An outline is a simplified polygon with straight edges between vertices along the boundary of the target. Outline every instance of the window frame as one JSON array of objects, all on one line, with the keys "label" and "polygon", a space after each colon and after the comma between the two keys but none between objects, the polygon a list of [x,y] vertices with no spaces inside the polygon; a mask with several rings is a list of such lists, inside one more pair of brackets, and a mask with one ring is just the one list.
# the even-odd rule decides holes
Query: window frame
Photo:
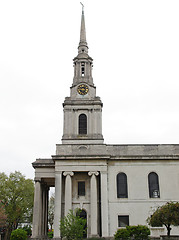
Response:
[{"label": "window frame", "polygon": [[150,172],[148,175],[148,184],[149,194],[149,198],[160,198],[160,191],[159,178],[157,173],[155,172]]},{"label": "window frame", "polygon": [[81,62],[81,76],[84,77],[85,75],[85,62]]},{"label": "window frame", "polygon": [[[123,228],[127,226],[129,226],[129,215],[118,215],[118,228]],[[121,224],[120,217],[121,219],[124,218],[122,219],[126,218],[127,222],[127,224],[124,224],[123,226],[123,223],[121,227]]]},{"label": "window frame", "polygon": [[83,113],[79,115],[78,120],[78,134],[81,135],[87,135],[87,115]]},{"label": "window frame", "polygon": [[[78,189],[78,197],[82,197],[86,196],[86,186],[85,181],[78,181],[77,183],[78,187],[77,191]],[[81,184],[84,183],[84,186],[82,188],[84,189],[81,190],[79,185]],[[82,195],[81,193],[82,191]]]},{"label": "window frame", "polygon": [[[127,175],[123,172],[119,172],[116,176],[116,180],[117,194],[117,198],[128,198],[128,190]],[[119,178],[121,178],[119,177],[124,178],[120,180]]]}]

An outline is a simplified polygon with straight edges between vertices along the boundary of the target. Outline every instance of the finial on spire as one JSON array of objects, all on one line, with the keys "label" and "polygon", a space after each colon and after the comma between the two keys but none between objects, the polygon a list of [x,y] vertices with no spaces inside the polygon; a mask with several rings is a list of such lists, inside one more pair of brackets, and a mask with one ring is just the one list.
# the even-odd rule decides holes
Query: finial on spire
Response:
[{"label": "finial on spire", "polygon": [[84,5],[81,1],[80,3],[82,6],[82,15],[84,12]]}]

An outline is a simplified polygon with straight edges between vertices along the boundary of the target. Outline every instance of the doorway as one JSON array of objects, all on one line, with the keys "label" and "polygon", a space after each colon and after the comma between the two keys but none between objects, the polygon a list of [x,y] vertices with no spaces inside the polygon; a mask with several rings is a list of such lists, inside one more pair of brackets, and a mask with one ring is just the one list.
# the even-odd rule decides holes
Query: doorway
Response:
[{"label": "doorway", "polygon": [[[80,208],[77,212],[77,216],[79,216],[81,218],[86,219],[86,224],[84,228],[84,230],[87,229],[87,214],[85,210],[83,209],[81,210]],[[83,238],[87,238],[87,231],[84,231]]]}]

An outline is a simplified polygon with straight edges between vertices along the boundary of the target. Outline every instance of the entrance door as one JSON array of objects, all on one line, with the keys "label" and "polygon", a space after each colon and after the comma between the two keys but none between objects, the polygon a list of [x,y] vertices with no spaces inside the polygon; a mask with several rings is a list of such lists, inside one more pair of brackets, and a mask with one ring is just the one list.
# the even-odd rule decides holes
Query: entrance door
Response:
[{"label": "entrance door", "polygon": [[[85,230],[87,227],[87,214],[85,210],[83,208],[81,211],[80,209],[77,213],[77,215],[84,219],[86,219],[86,224],[84,228]],[[83,235],[83,238],[87,238],[87,231],[85,231]]]}]

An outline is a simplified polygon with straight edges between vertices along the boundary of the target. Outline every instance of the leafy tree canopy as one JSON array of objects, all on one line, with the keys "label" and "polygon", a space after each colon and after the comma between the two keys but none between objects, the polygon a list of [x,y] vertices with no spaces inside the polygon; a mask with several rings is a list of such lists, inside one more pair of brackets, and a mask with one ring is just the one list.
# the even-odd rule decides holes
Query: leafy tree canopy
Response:
[{"label": "leafy tree canopy", "polygon": [[171,225],[178,226],[179,224],[179,202],[173,203],[175,202],[167,202],[166,204],[159,207],[157,209],[153,214],[152,216],[147,219],[147,220],[149,224],[150,225],[154,227],[159,226],[165,225],[165,226],[167,229],[167,235],[170,236],[171,226]]},{"label": "leafy tree canopy", "polygon": [[12,173],[8,176],[4,173],[0,173],[0,207],[4,209],[4,211],[6,218],[6,223],[7,233],[4,239],[8,239],[12,230],[16,229],[18,225],[18,223],[23,222],[27,219],[30,221],[32,216],[33,201],[34,185],[33,180],[29,179],[25,179],[25,175],[24,177],[20,172],[16,171],[14,172],[16,173]]}]

